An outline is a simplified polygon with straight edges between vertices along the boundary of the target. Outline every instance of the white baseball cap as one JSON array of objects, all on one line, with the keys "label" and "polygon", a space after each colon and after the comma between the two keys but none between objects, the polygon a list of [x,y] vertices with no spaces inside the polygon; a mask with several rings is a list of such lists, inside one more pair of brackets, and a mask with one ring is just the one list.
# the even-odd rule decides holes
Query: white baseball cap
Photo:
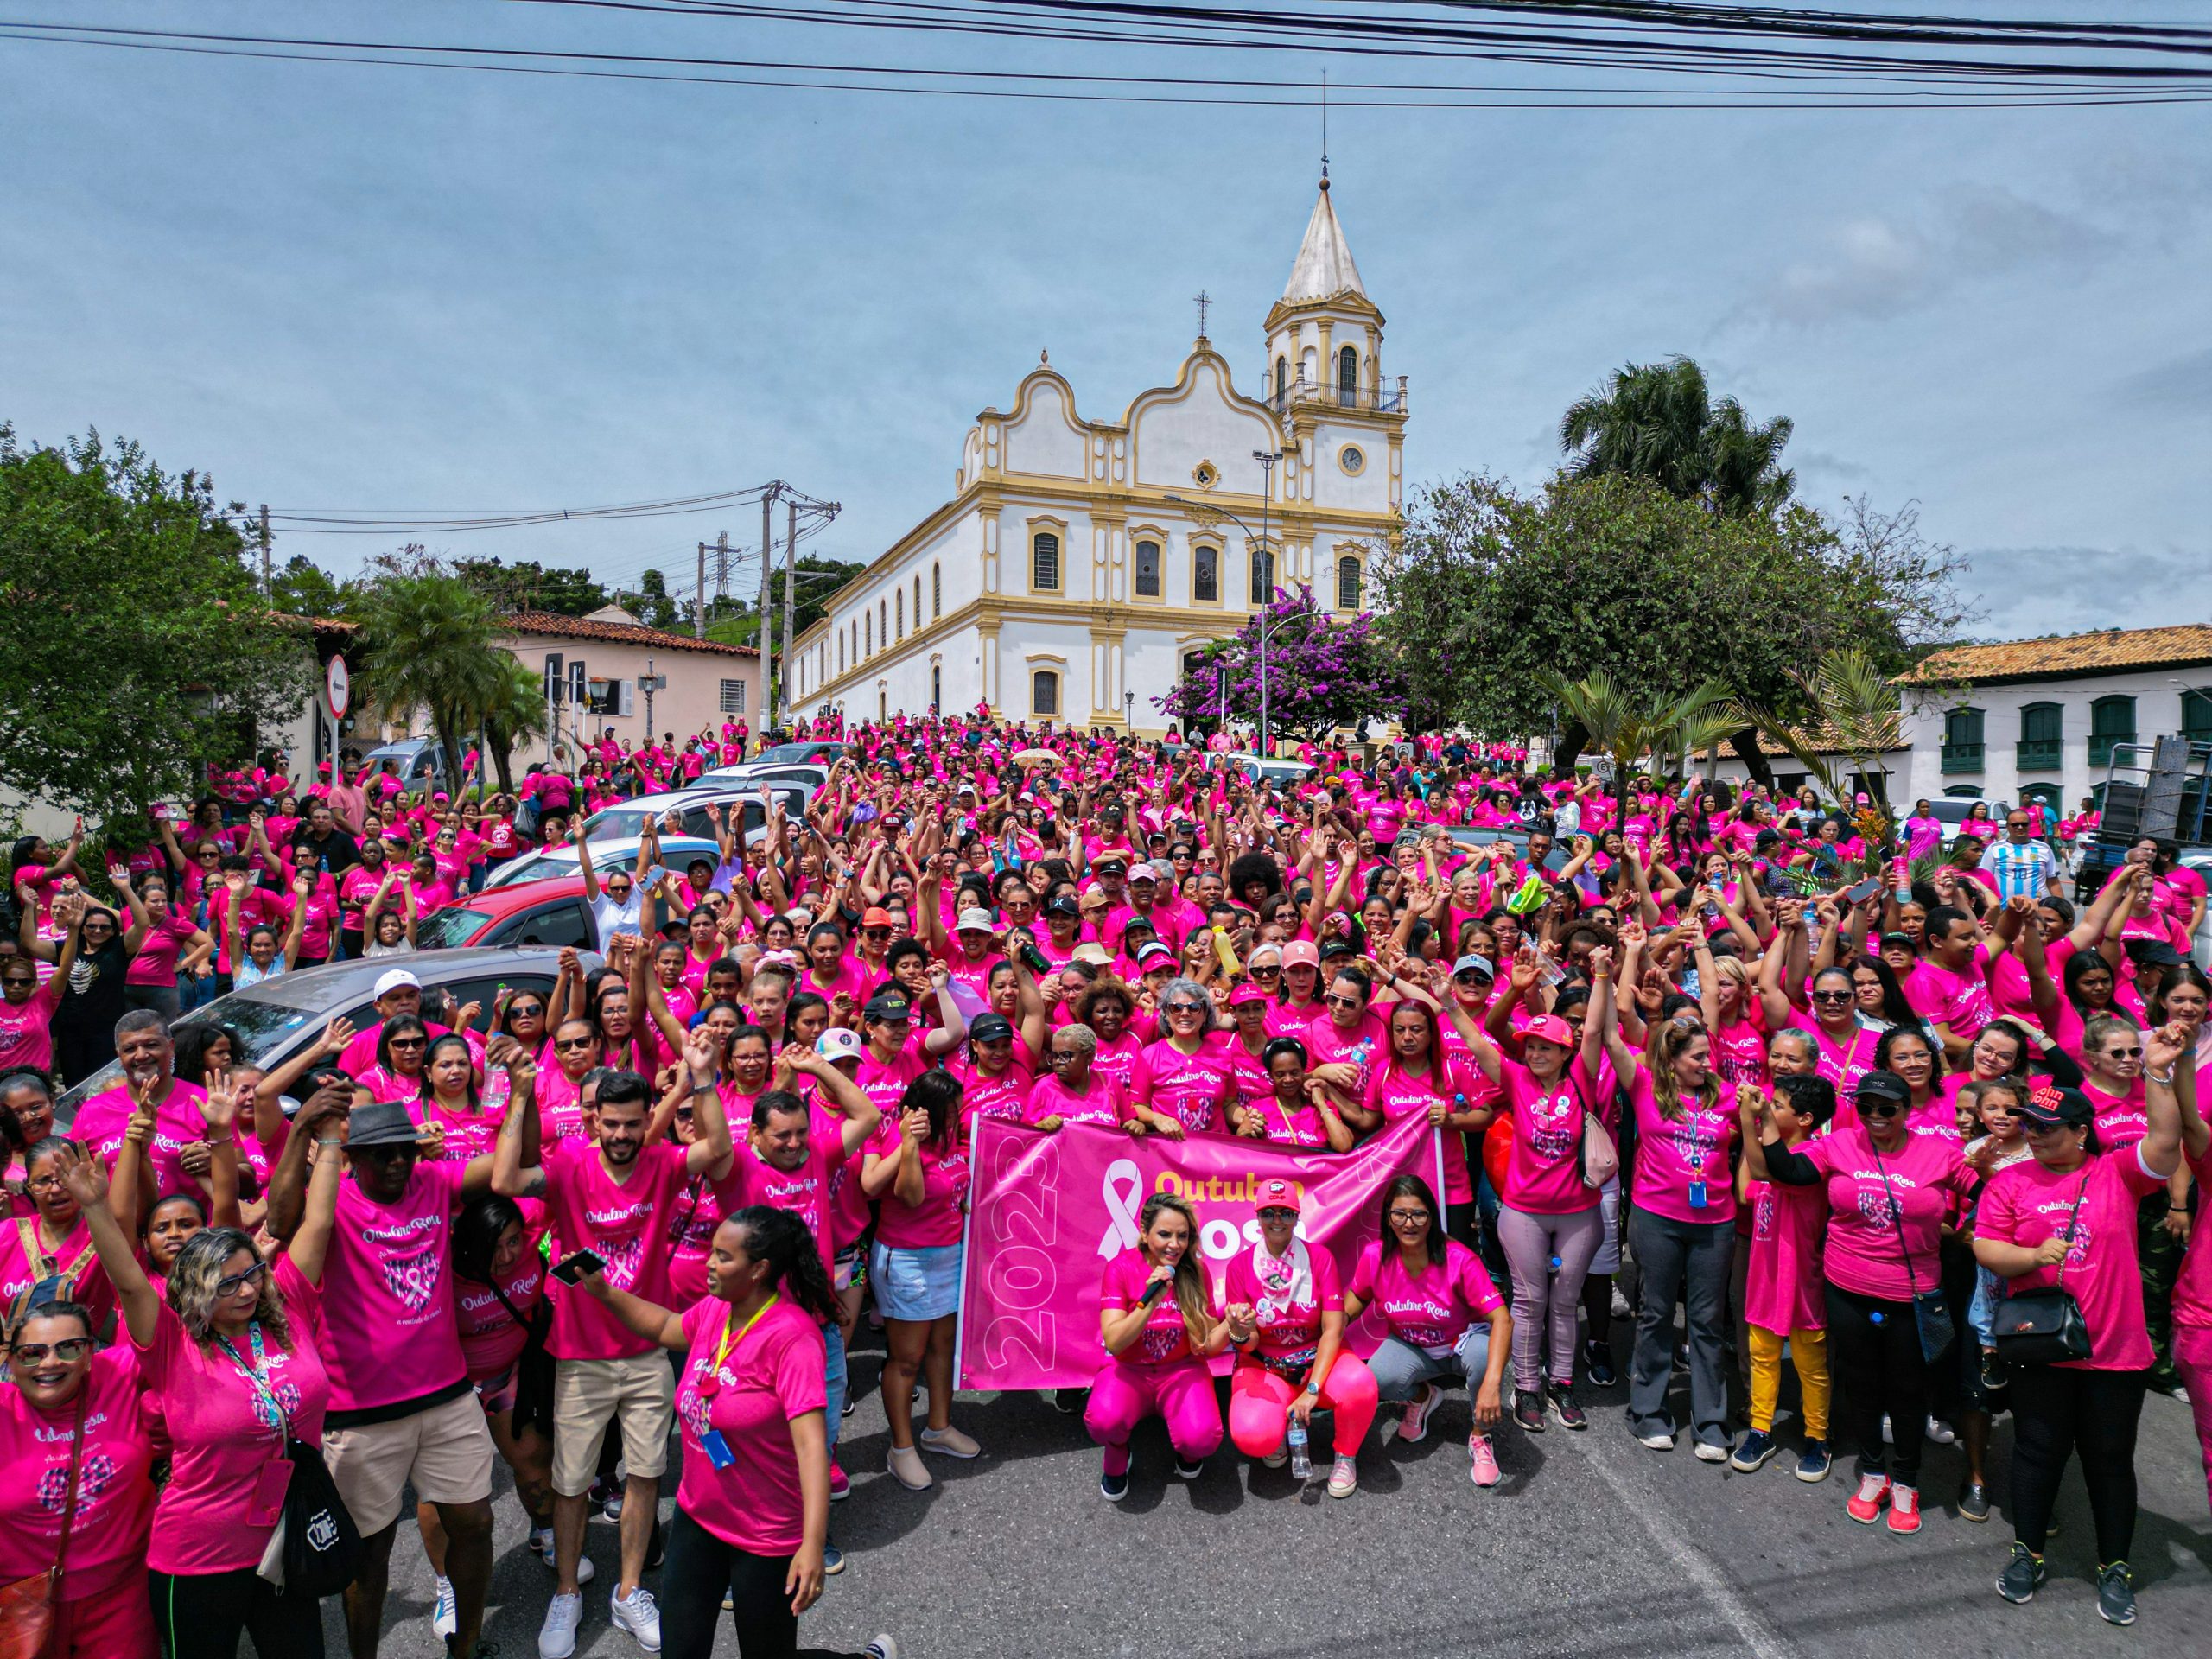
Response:
[{"label": "white baseball cap", "polygon": [[379,1000],[391,992],[402,988],[421,989],[421,982],[412,972],[403,969],[393,969],[383,973],[373,984],[372,1001]]},{"label": "white baseball cap", "polygon": [[982,907],[970,907],[958,912],[956,931],[992,931],[995,926],[991,911]]},{"label": "white baseball cap", "polygon": [[834,1027],[825,1030],[816,1040],[815,1052],[819,1057],[834,1062],[842,1059],[859,1059],[864,1055],[864,1045],[859,1034],[846,1027]]}]

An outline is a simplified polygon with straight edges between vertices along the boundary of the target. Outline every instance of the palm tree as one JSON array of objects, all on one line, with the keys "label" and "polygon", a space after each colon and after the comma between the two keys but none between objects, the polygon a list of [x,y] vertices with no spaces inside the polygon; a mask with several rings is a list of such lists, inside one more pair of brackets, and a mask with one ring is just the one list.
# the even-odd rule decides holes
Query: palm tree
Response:
[{"label": "palm tree", "polygon": [[1560,423],[1560,436],[1571,475],[1582,478],[1617,475],[1649,479],[1680,499],[1702,500],[1718,512],[1771,512],[1788,499],[1794,488],[1794,474],[1779,467],[1778,459],[1794,429],[1786,416],[1754,426],[1736,398],[1712,401],[1704,372],[1693,359],[1677,355],[1662,364],[1629,365],[1614,373],[1605,386],[1570,405]]},{"label": "palm tree", "polygon": [[500,792],[512,794],[512,755],[516,745],[545,732],[547,710],[544,687],[540,677],[524,663],[511,658],[507,677],[497,684],[480,715],[490,758],[495,769]]},{"label": "palm tree", "polygon": [[[1894,835],[1894,811],[1886,798],[1886,755],[1904,745],[1902,702],[1897,688],[1862,649],[1849,646],[1823,653],[1812,674],[1790,675],[1809,706],[1810,719],[1793,726],[1770,711],[1748,706],[1741,712],[1751,724],[1791,754],[1829,797],[1842,804],[1853,799],[1855,781],[1863,779],[1871,805],[1854,815],[1857,829],[1873,852],[1866,862],[1869,872],[1878,868]],[[1838,756],[1847,761],[1856,776],[1838,770]]]},{"label": "palm tree", "polygon": [[491,602],[465,582],[440,570],[426,569],[385,575],[365,592],[359,613],[367,642],[369,678],[378,704],[397,715],[411,717],[418,709],[426,715],[443,751],[448,778],[459,786],[461,738],[477,728],[515,666],[515,658],[491,644],[494,614]]}]

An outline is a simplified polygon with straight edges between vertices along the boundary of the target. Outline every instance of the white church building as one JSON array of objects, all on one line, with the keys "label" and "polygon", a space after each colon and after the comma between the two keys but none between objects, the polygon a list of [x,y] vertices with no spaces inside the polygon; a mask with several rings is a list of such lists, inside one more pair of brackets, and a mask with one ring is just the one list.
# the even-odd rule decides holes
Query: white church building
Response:
[{"label": "white church building", "polygon": [[1116,416],[1083,413],[1072,385],[1044,359],[1019,385],[1009,411],[986,407],[966,435],[952,494],[842,589],[786,658],[786,698],[798,718],[839,708],[851,721],[987,704],[1006,717],[1159,732],[1168,723],[1154,704],[1174,686],[1186,655],[1239,630],[1274,590],[1310,584],[1322,604],[1347,613],[1366,606],[1368,563],[1398,535],[1407,378],[1384,374],[1382,314],[1366,293],[1324,181],[1284,291],[1265,318],[1266,353],[1255,395],[1236,389],[1230,364],[1202,333],[1170,384],[1140,392]]}]

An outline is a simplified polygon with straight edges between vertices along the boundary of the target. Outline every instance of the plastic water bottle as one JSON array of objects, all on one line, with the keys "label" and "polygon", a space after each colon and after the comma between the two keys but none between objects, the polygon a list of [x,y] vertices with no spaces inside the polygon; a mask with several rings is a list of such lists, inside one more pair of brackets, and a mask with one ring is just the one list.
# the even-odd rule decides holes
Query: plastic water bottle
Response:
[{"label": "plastic water bottle", "polygon": [[1311,1478],[1313,1468],[1309,1451],[1309,1436],[1306,1425],[1294,1414],[1289,1416],[1287,1432],[1287,1443],[1290,1457],[1290,1469],[1294,1477],[1301,1481]]}]

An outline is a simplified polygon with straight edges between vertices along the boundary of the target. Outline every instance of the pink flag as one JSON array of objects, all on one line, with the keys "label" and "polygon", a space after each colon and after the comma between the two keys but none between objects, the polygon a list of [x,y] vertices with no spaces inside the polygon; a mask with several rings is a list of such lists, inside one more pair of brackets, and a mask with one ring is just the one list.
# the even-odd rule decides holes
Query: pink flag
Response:
[{"label": "pink flag", "polygon": [[[1303,1206],[1299,1232],[1312,1246],[1331,1249],[1348,1283],[1361,1244],[1379,1236],[1381,1189],[1399,1173],[1417,1173],[1442,1192],[1441,1141],[1424,1116],[1402,1118],[1347,1154],[1319,1154],[1249,1139],[1198,1136],[1178,1141],[1075,1124],[1052,1134],[995,1119],[976,1122],[956,1381],[961,1389],[996,1389],[1083,1385],[1106,1360],[1099,1333],[1098,1287],[1106,1262],[1138,1244],[1138,1215],[1147,1195],[1176,1192],[1192,1204],[1199,1222],[1199,1243],[1218,1292],[1230,1258],[1259,1242],[1253,1198],[1261,1183],[1281,1177],[1300,1184]],[[1347,1342],[1363,1356],[1382,1333],[1354,1330]]]}]

